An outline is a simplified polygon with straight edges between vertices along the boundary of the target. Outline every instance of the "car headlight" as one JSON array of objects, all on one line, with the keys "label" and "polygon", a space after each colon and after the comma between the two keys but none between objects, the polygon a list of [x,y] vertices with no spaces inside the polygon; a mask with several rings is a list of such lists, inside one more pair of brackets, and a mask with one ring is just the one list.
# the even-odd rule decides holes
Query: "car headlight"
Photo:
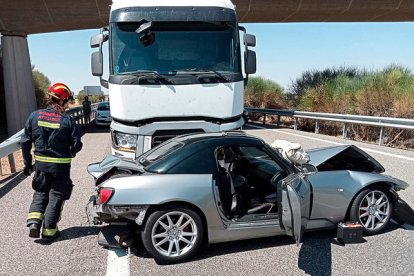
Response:
[{"label": "car headlight", "polygon": [[115,140],[118,149],[122,151],[135,152],[136,148],[137,140],[137,135],[128,134],[117,132],[115,132]]},{"label": "car headlight", "polygon": [[99,113],[97,113],[97,117],[101,117],[101,114]]}]

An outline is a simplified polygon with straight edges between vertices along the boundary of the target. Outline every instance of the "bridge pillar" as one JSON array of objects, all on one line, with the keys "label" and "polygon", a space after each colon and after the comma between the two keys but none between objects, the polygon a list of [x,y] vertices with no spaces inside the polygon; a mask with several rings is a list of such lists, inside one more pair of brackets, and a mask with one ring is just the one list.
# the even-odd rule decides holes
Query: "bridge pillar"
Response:
[{"label": "bridge pillar", "polygon": [[26,36],[8,35],[2,35],[1,39],[3,68],[6,109],[8,135],[10,136],[22,129],[26,120],[30,113],[36,109],[36,100],[31,67],[27,38]]}]

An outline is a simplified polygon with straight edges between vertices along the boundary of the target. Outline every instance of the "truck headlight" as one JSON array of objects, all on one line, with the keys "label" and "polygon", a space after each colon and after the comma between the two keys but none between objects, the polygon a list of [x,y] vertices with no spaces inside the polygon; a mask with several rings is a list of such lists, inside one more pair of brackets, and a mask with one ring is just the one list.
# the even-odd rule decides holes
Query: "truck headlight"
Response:
[{"label": "truck headlight", "polygon": [[137,140],[137,135],[128,134],[117,132],[115,132],[115,143],[117,147],[116,148],[121,151],[134,152],[135,152],[136,148]]}]

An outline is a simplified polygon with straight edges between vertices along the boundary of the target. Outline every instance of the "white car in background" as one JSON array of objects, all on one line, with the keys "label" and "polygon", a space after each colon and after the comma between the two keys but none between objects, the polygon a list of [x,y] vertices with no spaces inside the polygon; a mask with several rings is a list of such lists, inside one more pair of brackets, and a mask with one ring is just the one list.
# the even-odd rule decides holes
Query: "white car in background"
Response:
[{"label": "white car in background", "polygon": [[106,102],[99,102],[96,111],[95,122],[97,126],[109,126],[112,120],[110,112],[110,105],[108,101],[104,101]]}]

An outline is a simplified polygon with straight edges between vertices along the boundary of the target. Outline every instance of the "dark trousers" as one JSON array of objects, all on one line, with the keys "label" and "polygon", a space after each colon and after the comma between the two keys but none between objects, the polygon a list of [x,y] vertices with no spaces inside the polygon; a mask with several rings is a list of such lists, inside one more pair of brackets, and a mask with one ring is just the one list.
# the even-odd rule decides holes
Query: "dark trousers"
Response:
[{"label": "dark trousers", "polygon": [[89,124],[90,122],[91,112],[87,112],[89,111],[85,112],[84,110],[84,120],[85,124]]},{"label": "dark trousers", "polygon": [[64,204],[64,201],[70,198],[73,186],[70,177],[70,170],[56,173],[52,173],[36,170],[36,172],[32,182],[32,186],[35,191],[33,195],[33,199],[30,206],[27,224],[36,223],[40,223],[43,219],[43,228],[50,229],[57,229],[57,224],[60,219],[61,212]]}]

